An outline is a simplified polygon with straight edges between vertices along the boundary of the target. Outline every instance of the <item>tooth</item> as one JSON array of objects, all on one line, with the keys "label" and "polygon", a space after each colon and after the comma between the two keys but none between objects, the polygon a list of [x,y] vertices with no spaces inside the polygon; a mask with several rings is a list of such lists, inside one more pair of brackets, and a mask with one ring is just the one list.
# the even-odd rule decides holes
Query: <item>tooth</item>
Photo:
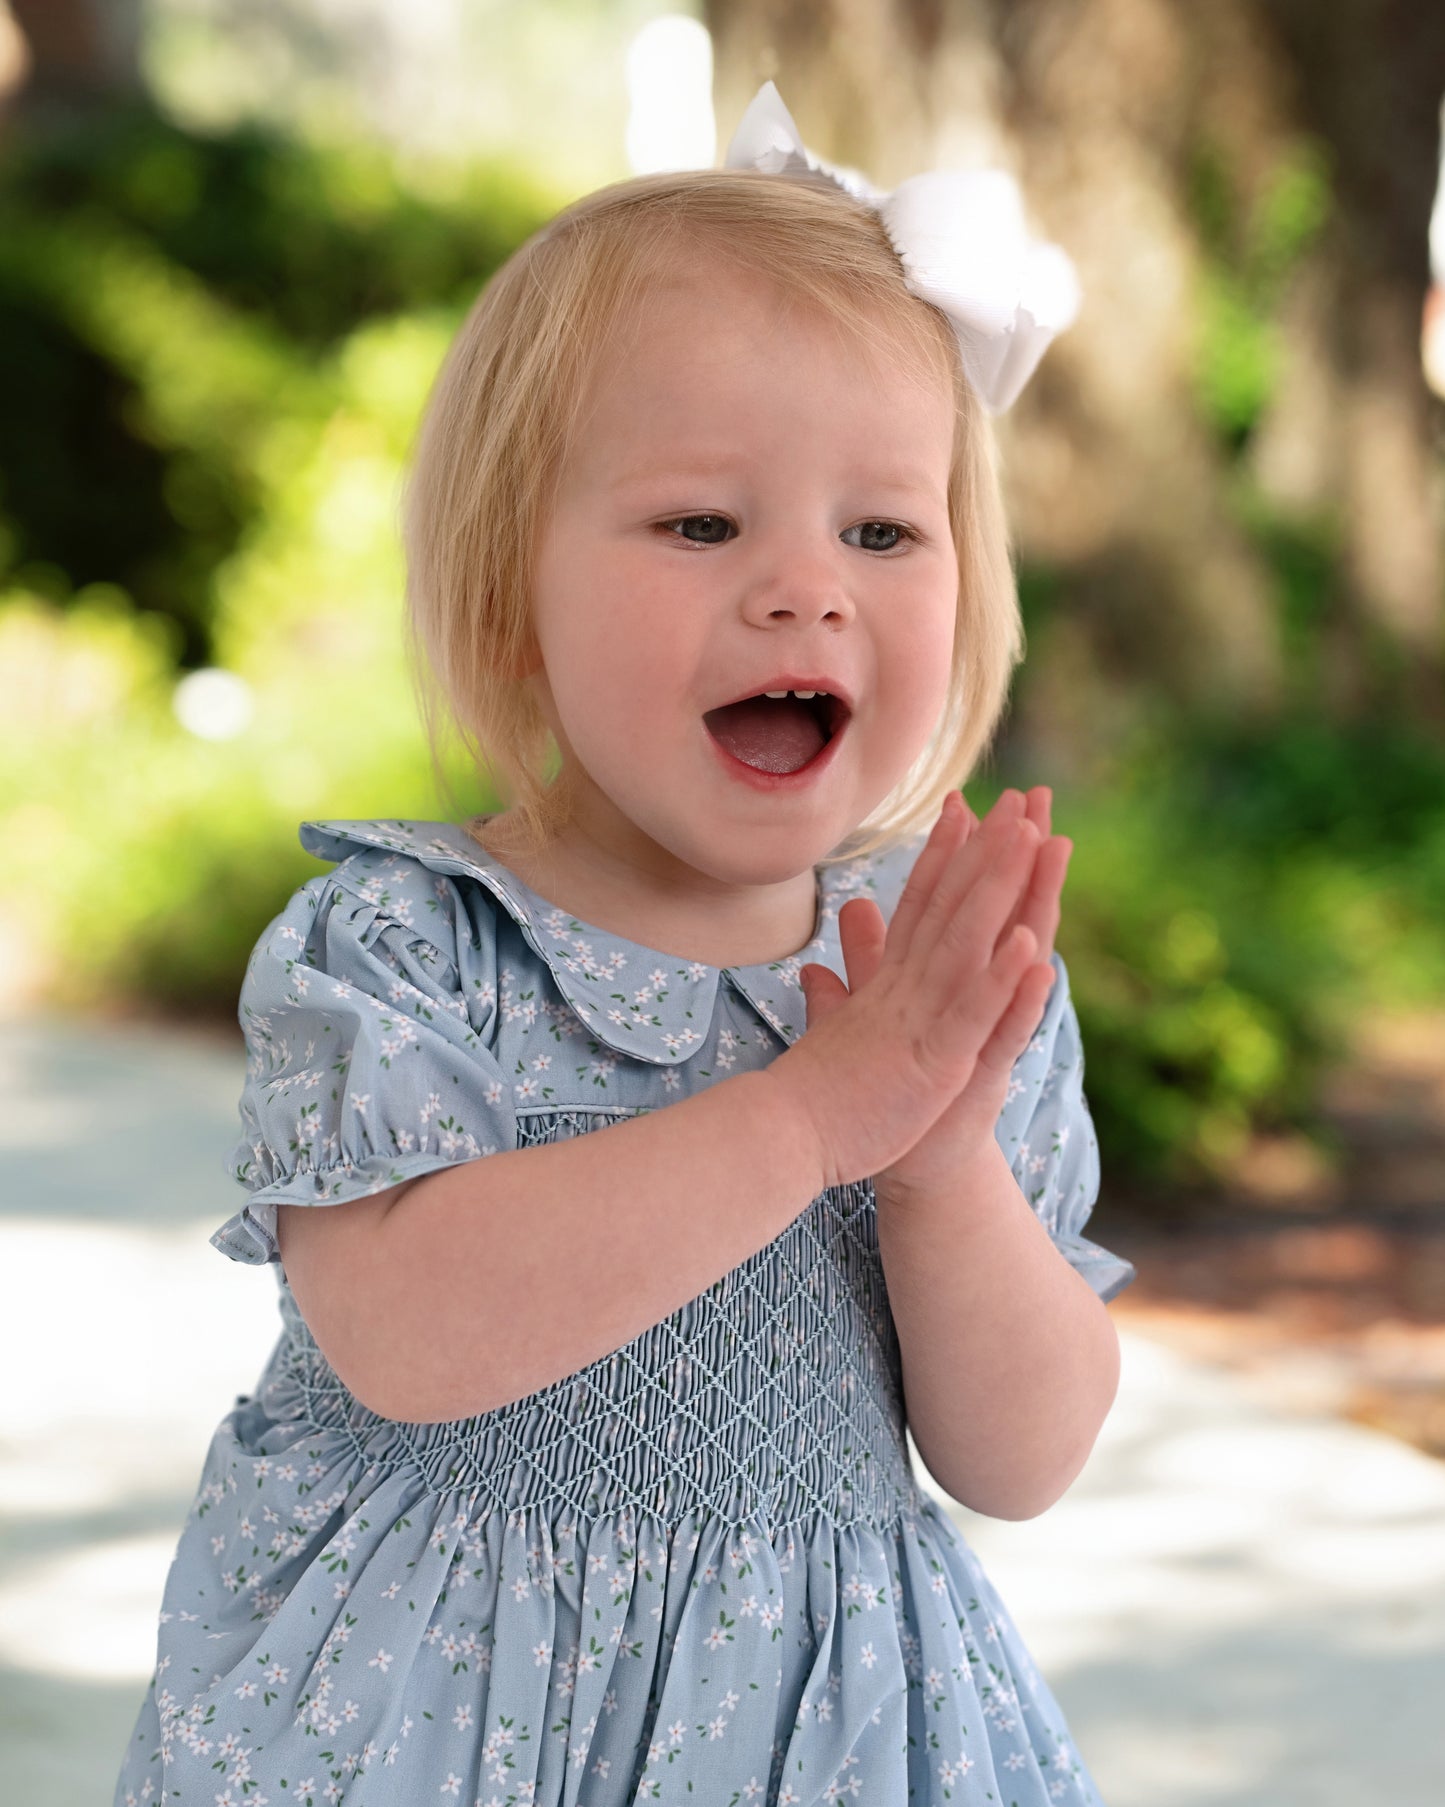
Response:
[{"label": "tooth", "polygon": [[808,700],[813,698],[820,693],[811,690],[805,691],[799,690],[792,693],[798,700]]},{"label": "tooth", "polygon": [[771,699],[778,699],[786,697],[790,693],[784,690],[773,692],[765,692],[765,696]]}]

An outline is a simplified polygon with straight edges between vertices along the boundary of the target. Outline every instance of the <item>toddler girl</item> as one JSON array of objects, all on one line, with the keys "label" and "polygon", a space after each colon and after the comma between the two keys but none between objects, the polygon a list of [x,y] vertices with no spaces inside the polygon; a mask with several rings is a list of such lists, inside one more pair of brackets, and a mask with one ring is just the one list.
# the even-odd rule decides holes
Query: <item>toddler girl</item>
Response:
[{"label": "toddler girl", "polygon": [[1008,331],[984,332],[920,294],[901,214],[812,163],[769,88],[723,169],[623,181],[568,208],[497,273],[456,338],[426,408],[406,502],[410,621],[431,689],[503,778],[508,808],[473,822],[307,821],[301,843],[335,868],[303,884],[258,940],[239,998],[249,1057],[234,1171],[250,1197],[212,1241],[239,1262],[276,1262],[283,1330],[256,1389],[220,1421],[165,1589],[156,1669],[116,1791],[117,1804],[538,1807],[1076,1804],[1097,1799],[1055,1703],[975,1557],[912,1472],[904,1426],[939,1485],[977,1511],[1016,1519],[1044,1511],[1080,1471],[1116,1391],[1118,1342],[1104,1304],[1132,1270],[1080,1235],[1099,1186],[1076,1018],[1054,937],[1070,841],[1050,833],[1049,791],[1007,792],[979,825],[958,792],[993,736],[1022,639],[986,410],[1021,381]]}]

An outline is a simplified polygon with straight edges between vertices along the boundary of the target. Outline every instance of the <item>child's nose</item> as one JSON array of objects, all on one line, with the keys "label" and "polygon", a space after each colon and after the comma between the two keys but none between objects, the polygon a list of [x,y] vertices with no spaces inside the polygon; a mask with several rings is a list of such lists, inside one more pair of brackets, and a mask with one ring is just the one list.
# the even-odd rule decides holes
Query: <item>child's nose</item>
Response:
[{"label": "child's nose", "polygon": [[748,609],[764,618],[791,614],[801,622],[853,613],[853,605],[837,561],[830,552],[796,547],[759,557],[746,600]]}]

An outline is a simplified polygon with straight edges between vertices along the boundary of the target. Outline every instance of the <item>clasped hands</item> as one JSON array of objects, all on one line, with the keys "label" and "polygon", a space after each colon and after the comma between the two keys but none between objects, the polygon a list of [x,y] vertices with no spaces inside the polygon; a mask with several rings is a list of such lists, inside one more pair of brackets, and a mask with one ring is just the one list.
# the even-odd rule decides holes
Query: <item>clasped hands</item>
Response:
[{"label": "clasped hands", "polygon": [[[909,1153],[874,1177],[878,1197],[927,1196],[956,1189],[968,1165],[987,1152],[1008,1092],[1013,1065],[1035,1034],[1055,978],[1051,958],[1060,915],[1060,899],[1073,844],[1070,838],[1051,834],[1052,789],[1040,785],[1027,792],[1005,790],[981,823],[959,793],[951,793],[944,806],[944,825],[919,856],[890,925],[904,945],[941,877],[957,857],[965,859],[967,889],[1002,861],[1020,835],[1035,846],[1033,861],[1026,861],[1016,900],[992,947],[981,951],[987,960],[1020,928],[1034,941],[1033,959],[980,1053],[969,1081]],[[890,927],[876,901],[855,897],[839,911],[839,931],[849,984],[824,967],[813,967],[809,995],[810,1024],[821,1021],[874,976],[882,962]]]}]

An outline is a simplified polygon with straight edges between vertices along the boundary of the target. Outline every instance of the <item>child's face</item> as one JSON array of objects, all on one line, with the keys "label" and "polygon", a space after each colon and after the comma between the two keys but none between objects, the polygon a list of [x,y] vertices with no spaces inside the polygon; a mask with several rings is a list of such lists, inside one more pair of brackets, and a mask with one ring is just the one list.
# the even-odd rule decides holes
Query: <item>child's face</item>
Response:
[{"label": "child's face", "polygon": [[[720,887],[781,884],[825,856],[894,789],[929,742],[947,697],[959,575],[947,510],[954,404],[944,376],[923,387],[884,335],[868,353],[816,316],[786,308],[762,281],[718,263],[702,263],[648,295],[639,332],[608,356],[539,542],[532,616],[542,663],[532,681],[582,795],[578,815],[592,848],[676,893],[718,899]],[[852,716],[819,775],[771,792],[735,775],[705,726],[703,714],[789,674],[829,676],[852,700]]]}]

